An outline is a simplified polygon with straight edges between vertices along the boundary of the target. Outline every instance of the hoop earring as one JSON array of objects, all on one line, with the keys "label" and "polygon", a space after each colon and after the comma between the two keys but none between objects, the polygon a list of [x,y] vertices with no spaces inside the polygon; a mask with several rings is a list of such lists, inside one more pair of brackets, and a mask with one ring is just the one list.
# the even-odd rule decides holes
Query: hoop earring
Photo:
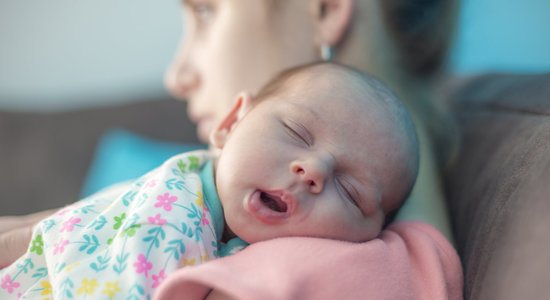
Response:
[{"label": "hoop earring", "polygon": [[324,61],[331,61],[333,58],[333,51],[332,47],[328,44],[322,44],[320,48],[321,59]]}]

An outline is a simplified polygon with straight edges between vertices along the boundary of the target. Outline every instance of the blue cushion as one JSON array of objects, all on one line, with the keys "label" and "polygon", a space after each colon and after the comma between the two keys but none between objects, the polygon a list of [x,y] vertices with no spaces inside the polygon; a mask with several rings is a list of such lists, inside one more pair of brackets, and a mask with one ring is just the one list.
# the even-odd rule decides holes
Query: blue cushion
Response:
[{"label": "blue cushion", "polygon": [[182,152],[205,148],[205,145],[195,145],[162,141],[153,139],[139,135],[123,129],[112,129],[102,136],[100,140],[94,157],[83,186],[82,193],[83,198],[107,186],[123,181],[137,178],[160,165],[167,159],[174,155]]}]

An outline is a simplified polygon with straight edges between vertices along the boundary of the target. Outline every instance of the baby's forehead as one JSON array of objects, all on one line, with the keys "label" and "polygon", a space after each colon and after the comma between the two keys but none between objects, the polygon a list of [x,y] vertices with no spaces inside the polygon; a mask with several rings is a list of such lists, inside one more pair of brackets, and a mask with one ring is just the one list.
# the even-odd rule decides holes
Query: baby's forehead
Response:
[{"label": "baby's forehead", "polygon": [[305,90],[312,89],[321,89],[327,91],[332,91],[336,92],[341,91],[358,91],[366,92],[372,89],[375,82],[377,82],[364,74],[354,70],[335,65],[321,65],[308,68],[304,68],[302,71],[292,75],[285,81],[283,85],[287,85],[287,88],[293,90],[305,88]]},{"label": "baby's forehead", "polygon": [[311,66],[299,68],[283,74],[274,80],[267,88],[267,92],[263,100],[289,102],[315,112],[319,119],[326,121],[329,125],[352,130],[362,129],[363,132],[369,130],[373,123],[389,125],[396,116],[396,109],[392,109],[393,95],[385,85],[368,75],[344,66],[333,64],[319,64]]},{"label": "baby's forehead", "polygon": [[281,98],[314,111],[318,111],[323,117],[347,124],[351,121],[358,121],[365,118],[385,115],[389,112],[386,107],[387,105],[384,100],[380,96],[376,94],[372,87],[363,81],[354,78],[350,76],[344,77],[327,76],[303,81],[296,80],[295,85],[280,94]]}]

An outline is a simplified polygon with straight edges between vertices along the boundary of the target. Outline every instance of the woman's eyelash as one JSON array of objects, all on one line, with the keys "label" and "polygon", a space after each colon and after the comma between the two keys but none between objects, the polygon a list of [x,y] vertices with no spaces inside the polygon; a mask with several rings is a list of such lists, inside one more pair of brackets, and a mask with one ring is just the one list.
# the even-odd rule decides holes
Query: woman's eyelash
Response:
[{"label": "woman's eyelash", "polygon": [[198,19],[205,21],[209,20],[212,17],[213,13],[213,9],[212,5],[205,3],[200,3],[195,6],[193,10]]},{"label": "woman's eyelash", "polygon": [[212,17],[214,13],[214,8],[213,4],[204,1],[200,1],[184,0],[184,4],[189,8],[193,15],[196,20],[200,23],[205,23],[209,21]]}]

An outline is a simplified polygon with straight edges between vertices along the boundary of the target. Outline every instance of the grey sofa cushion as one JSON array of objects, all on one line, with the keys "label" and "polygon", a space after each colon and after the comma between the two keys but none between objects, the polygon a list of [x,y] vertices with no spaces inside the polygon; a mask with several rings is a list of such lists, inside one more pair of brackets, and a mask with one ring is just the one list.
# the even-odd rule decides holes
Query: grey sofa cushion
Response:
[{"label": "grey sofa cushion", "polygon": [[547,299],[550,295],[550,285],[547,280],[550,275],[550,75],[501,75],[482,76],[470,80],[456,90],[451,96],[462,133],[462,142],[459,156],[447,173],[445,179],[453,229],[465,272],[465,299]]},{"label": "grey sofa cushion", "polygon": [[97,142],[103,133],[113,127],[122,128],[156,139],[194,143],[197,142],[193,126],[186,117],[185,104],[169,99],[145,101],[112,107],[48,114],[0,112],[0,215],[24,214],[50,208],[60,207],[78,200],[84,179],[95,151]]}]

